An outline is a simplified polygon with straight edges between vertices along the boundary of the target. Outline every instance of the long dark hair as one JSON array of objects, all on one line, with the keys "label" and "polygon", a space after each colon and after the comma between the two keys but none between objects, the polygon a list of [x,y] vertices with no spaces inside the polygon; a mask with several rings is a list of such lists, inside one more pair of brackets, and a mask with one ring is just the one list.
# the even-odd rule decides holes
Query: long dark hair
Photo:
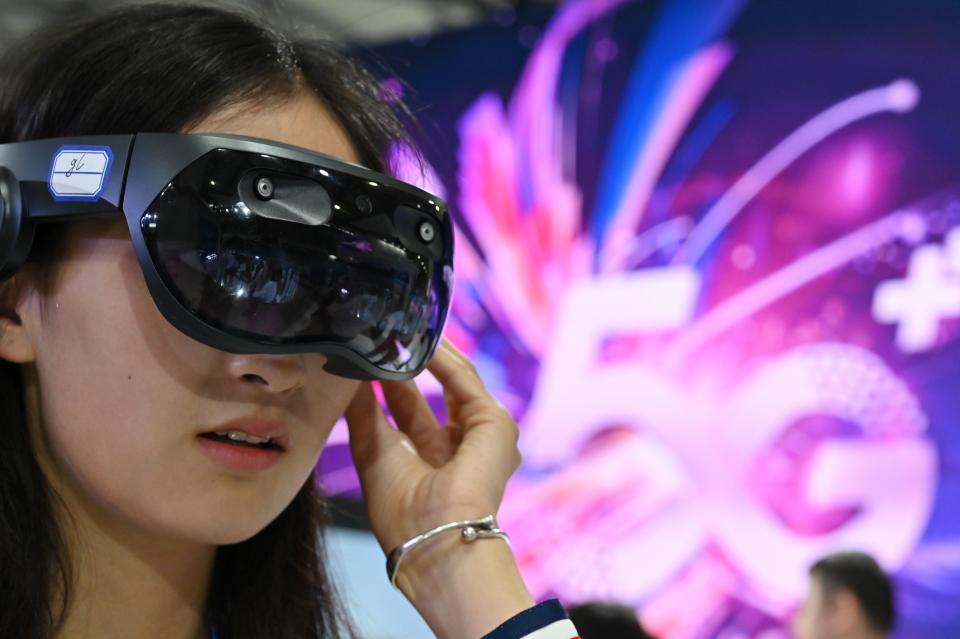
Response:
[{"label": "long dark hair", "polygon": [[[385,171],[384,152],[392,142],[405,142],[409,113],[382,100],[378,83],[362,66],[328,43],[289,40],[257,16],[208,5],[154,4],[116,10],[70,25],[44,29],[0,60],[0,143],[52,137],[122,133],[182,131],[225,106],[253,104],[291,97],[305,88],[314,90],[343,125],[365,166]],[[352,634],[325,567],[322,529],[324,506],[314,482],[309,480],[287,509],[277,519],[248,541],[218,549],[207,611],[208,619],[223,638],[236,639],[339,637]],[[54,634],[70,605],[71,563],[54,517],[54,494],[45,479],[31,449],[24,406],[20,365],[0,361],[0,633],[0,637],[47,639]],[[31,255],[22,272],[40,290],[47,286],[64,232],[56,225],[41,226]],[[0,302],[0,312],[10,314],[18,293],[7,283]]]}]

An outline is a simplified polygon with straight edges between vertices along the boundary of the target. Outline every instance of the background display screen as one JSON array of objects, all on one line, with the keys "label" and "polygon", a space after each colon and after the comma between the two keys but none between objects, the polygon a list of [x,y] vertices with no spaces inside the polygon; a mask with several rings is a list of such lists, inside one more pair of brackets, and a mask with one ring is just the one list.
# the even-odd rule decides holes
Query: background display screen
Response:
[{"label": "background display screen", "polygon": [[[960,336],[960,4],[942,2],[797,2],[569,0],[552,16],[504,13],[498,23],[378,50],[410,86],[386,77],[383,90],[411,100],[425,122],[426,175],[419,175],[403,149],[395,150],[400,173],[449,199],[457,224],[455,296],[446,335],[473,358],[492,391],[519,418],[524,464],[510,486],[500,515],[534,595],[571,602],[614,599],[636,607],[649,629],[663,638],[781,637],[807,586],[807,569],[820,555],[845,548],[871,552],[896,578],[902,637],[960,636]],[[320,478],[331,495],[352,498],[359,492],[340,429],[320,462]],[[442,406],[436,384],[421,378],[425,391]]]}]

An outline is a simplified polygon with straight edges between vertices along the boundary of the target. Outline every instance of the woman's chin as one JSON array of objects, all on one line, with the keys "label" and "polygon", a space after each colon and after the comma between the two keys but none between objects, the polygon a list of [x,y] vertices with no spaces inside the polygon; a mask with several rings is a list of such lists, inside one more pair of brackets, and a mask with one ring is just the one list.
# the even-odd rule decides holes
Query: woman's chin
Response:
[{"label": "woman's chin", "polygon": [[227,513],[218,513],[219,516],[207,514],[177,521],[154,521],[148,528],[152,533],[195,544],[211,546],[218,546],[238,544],[248,540],[266,528],[274,518],[271,514],[252,513],[248,511],[241,516],[231,516]]},{"label": "woman's chin", "polygon": [[230,520],[210,521],[210,543],[217,545],[228,545],[240,543],[248,540],[264,530],[276,517],[272,514],[259,517],[251,517],[237,518]]}]

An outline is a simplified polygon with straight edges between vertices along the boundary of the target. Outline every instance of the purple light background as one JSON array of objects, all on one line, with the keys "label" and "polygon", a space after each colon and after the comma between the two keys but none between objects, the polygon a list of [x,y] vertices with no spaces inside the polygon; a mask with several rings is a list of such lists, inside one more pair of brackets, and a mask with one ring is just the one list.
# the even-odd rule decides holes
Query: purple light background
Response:
[{"label": "purple light background", "polygon": [[[611,597],[635,605],[644,622],[661,637],[780,637],[806,584],[805,567],[820,554],[844,547],[868,550],[896,575],[902,637],[960,636],[960,263],[960,129],[954,120],[960,82],[960,9],[941,2],[893,3],[632,2],[625,0],[580,0],[550,17],[521,14],[482,28],[382,50],[387,60],[408,60],[410,89],[388,77],[384,92],[421,102],[424,118],[438,122],[422,145],[430,163],[425,185],[452,202],[458,225],[456,298],[447,336],[472,355],[491,389],[519,418],[525,463],[507,494],[500,521],[511,533],[522,569],[536,595],[574,601]],[[357,495],[356,477],[339,430],[321,461],[321,481],[332,494]],[[401,160],[397,173],[420,180]],[[436,401],[436,386],[424,379],[423,389]]]}]

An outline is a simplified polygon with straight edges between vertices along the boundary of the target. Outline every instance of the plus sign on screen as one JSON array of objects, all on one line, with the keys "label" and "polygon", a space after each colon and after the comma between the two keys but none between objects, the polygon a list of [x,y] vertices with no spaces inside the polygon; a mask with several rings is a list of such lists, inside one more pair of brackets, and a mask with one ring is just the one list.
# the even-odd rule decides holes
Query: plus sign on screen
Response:
[{"label": "plus sign on screen", "polygon": [[897,324],[896,343],[905,352],[918,352],[930,349],[936,344],[940,323],[944,319],[960,317],[960,228],[952,231],[948,236],[943,247],[935,245],[925,245],[916,249],[911,257],[906,279],[882,282],[876,289],[873,306],[873,317],[880,323]]}]

